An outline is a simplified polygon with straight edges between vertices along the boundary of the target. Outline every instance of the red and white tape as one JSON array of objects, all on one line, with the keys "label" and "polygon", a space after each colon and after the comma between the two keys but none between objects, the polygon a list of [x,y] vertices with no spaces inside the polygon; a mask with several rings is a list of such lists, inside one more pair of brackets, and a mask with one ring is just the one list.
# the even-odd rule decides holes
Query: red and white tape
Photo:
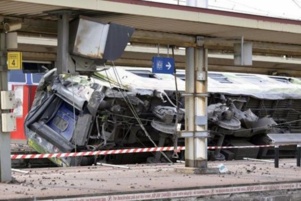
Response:
[{"label": "red and white tape", "polygon": [[[11,159],[32,159],[53,158],[58,158],[73,157],[86,156],[107,155],[120,154],[135,153],[139,153],[165,151],[173,151],[175,147],[154,147],[150,148],[135,148],[127,149],[105,150],[94,151],[80,152],[60,153],[56,153],[34,154],[13,154],[11,155]],[[210,146],[206,148],[210,150],[219,149],[234,149],[251,148],[270,147],[274,147],[274,145],[256,145],[252,146]],[[177,152],[180,152],[181,150],[185,150],[185,146],[178,146],[177,148]],[[281,145],[284,146],[286,145]]]},{"label": "red and white tape", "polygon": [[[31,159],[50,158],[59,158],[70,157],[87,156],[106,155],[120,154],[135,153],[151,152],[164,151],[173,151],[175,147],[154,147],[152,148],[135,148],[127,149],[107,150],[92,151],[84,152],[78,152],[64,153],[60,153],[32,154],[17,154],[11,155],[11,159]],[[177,151],[185,150],[185,147],[178,147]]]}]

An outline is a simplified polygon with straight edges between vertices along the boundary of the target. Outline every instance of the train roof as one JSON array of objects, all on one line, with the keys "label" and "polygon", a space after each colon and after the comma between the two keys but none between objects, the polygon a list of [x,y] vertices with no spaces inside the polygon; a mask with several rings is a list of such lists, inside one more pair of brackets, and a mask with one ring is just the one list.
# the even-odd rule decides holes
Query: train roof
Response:
[{"label": "train roof", "polygon": [[273,100],[280,99],[301,99],[301,83],[299,78],[272,76],[256,74],[233,73],[217,72],[210,72],[208,76],[208,91],[211,93],[222,93],[234,95],[243,95],[255,97],[261,99],[269,99]]},{"label": "train roof", "polygon": [[[273,76],[257,74],[236,73],[224,72],[208,72],[208,93],[219,93],[233,95],[237,95],[250,96],[261,99],[269,99],[273,100],[282,99],[301,99],[301,82],[300,78]],[[154,74],[149,70],[134,69],[128,70],[121,67],[114,67],[96,73],[97,77],[103,79],[105,77],[109,79],[111,83],[115,83],[121,83],[123,88],[139,93],[146,94],[154,90],[161,92],[166,91],[176,91],[174,76],[167,74]],[[185,91],[185,80],[177,78],[177,87],[179,91]],[[122,86],[117,84],[117,88]]]}]

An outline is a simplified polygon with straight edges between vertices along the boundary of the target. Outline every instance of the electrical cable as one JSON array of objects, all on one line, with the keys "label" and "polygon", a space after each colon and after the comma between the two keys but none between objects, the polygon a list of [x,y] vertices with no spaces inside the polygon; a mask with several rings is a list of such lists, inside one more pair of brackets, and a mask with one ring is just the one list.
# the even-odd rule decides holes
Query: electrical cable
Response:
[{"label": "electrical cable", "polygon": [[[75,98],[74,87],[73,83],[74,85],[74,81],[72,84],[72,93],[73,97],[72,104],[73,111],[74,125],[74,130],[75,132],[76,121],[75,106],[75,101],[74,103]],[[75,142],[75,152],[77,152],[77,148],[76,141]],[[71,77],[72,79],[72,74]],[[76,135],[75,138],[77,137]]]},{"label": "electrical cable", "polygon": [[[180,108],[179,104],[178,87],[176,72],[176,68],[174,68],[174,73],[175,87],[176,91],[175,89],[176,106],[176,111],[175,128],[175,132],[173,136],[174,145],[174,149],[173,158],[177,158],[179,157],[177,153],[178,139],[179,135],[178,130],[179,114],[179,110]],[[174,60],[174,48],[172,45],[172,57]]]},{"label": "electrical cable", "polygon": [[[121,92],[123,98],[127,104],[128,104],[129,108],[136,119],[139,125],[152,144],[156,147],[158,147],[156,143],[153,140],[142,123],[140,119],[133,106],[127,97],[124,96],[123,92]],[[117,82],[121,88],[121,85],[122,87],[121,80],[117,71],[116,70],[114,62],[112,60],[113,67],[113,71],[117,80]],[[160,151],[161,155],[162,154],[171,164],[172,162],[167,156],[164,152]]]},{"label": "electrical cable", "polygon": [[301,7],[297,1],[296,0],[292,0],[292,1],[296,6],[297,4],[297,7],[301,9]]}]

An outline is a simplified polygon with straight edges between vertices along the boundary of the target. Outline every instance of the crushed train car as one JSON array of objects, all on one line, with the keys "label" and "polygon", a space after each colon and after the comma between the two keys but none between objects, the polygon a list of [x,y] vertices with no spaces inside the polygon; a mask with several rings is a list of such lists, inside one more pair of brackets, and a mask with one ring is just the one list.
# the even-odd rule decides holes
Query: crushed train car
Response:
[{"label": "crushed train car", "polygon": [[[163,146],[172,146],[178,123],[184,128],[184,98],[177,99],[176,88],[180,93],[185,91],[185,81],[178,78],[176,87],[174,77],[170,75],[154,75],[146,77],[127,71],[120,67],[104,68],[90,76],[76,75],[57,75],[54,69],[45,74],[38,87],[34,102],[25,122],[25,129],[29,145],[39,152],[44,153],[91,151],[121,148]],[[266,134],[271,132],[276,133],[300,132],[301,126],[299,119],[301,112],[301,81],[297,78],[278,77],[233,73],[209,72],[208,77],[208,128],[210,132],[209,145],[227,145],[237,142],[246,142],[254,144],[267,143]],[[85,165],[95,163],[98,159],[113,163],[150,162],[166,161],[166,157],[172,158],[172,154],[168,154],[165,158],[158,154],[144,156],[138,155],[108,156],[52,159],[59,166]],[[235,153],[223,152],[216,150],[209,154],[210,159],[218,160],[231,159]],[[183,145],[182,138],[178,142]]]},{"label": "crushed train car", "polygon": [[[124,147],[129,147],[154,146],[154,143],[159,141],[161,136],[165,142],[170,143],[165,135],[170,136],[174,133],[174,129],[173,125],[175,112],[172,102],[171,97],[174,92],[175,88],[171,87],[174,83],[174,79],[165,79],[159,80],[142,78],[132,73],[123,70],[119,68],[111,68],[95,73],[92,77],[77,75],[79,76],[57,76],[55,70],[48,72],[41,81],[37,89],[36,96],[31,109],[25,121],[26,133],[29,145],[39,152],[44,153],[83,151],[87,150],[91,151]],[[82,158],[78,161],[74,158],[66,158],[62,159],[53,159],[59,165],[67,165],[90,164],[92,159]],[[179,121],[183,121],[184,113],[182,109],[179,113]],[[179,83],[184,81],[179,80]]]}]

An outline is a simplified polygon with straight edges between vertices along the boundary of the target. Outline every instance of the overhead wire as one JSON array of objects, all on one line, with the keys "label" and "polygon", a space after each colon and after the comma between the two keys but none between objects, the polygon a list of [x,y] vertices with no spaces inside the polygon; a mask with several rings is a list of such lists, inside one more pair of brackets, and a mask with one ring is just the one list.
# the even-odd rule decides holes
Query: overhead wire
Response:
[{"label": "overhead wire", "polygon": [[297,1],[296,0],[292,0],[292,1],[295,5],[301,9],[301,7]]},{"label": "overhead wire", "polygon": [[[156,147],[158,147],[157,145],[151,137],[144,126],[135,109],[132,104],[128,98],[129,97],[124,96],[124,92],[119,89],[123,87],[122,86],[121,80],[117,71],[116,70],[114,62],[112,61],[113,66],[112,68],[117,81],[117,83],[119,86],[118,90],[121,92],[122,97],[129,107],[129,108],[133,115],[136,119],[139,125],[152,144]],[[167,156],[164,152],[160,151],[161,155],[162,154],[171,164],[172,162]]]},{"label": "overhead wire", "polygon": [[[73,106],[72,104],[73,109],[73,113],[74,123],[74,132],[76,127],[76,121],[77,123],[76,119],[75,108],[75,101],[74,103],[75,98],[74,87],[74,85],[75,87],[74,82],[72,82],[72,92],[73,98],[72,102]],[[77,152],[77,148],[76,139],[75,142],[75,152]],[[72,79],[72,74],[71,77]],[[77,137],[76,135],[75,138]]]},{"label": "overhead wire", "polygon": [[[177,81],[176,68],[174,68],[174,73],[175,87],[176,91],[175,89],[175,95],[176,103],[175,108],[176,106],[176,113],[175,128],[175,132],[173,136],[174,144],[174,152],[173,156],[174,158],[178,158],[177,149],[179,133],[178,132],[179,113],[180,108],[179,103],[178,85]],[[174,60],[174,47],[172,47],[172,57]]]},{"label": "overhead wire", "polygon": [[[290,5],[284,8],[287,10],[282,9],[280,10],[270,9],[270,8],[265,10],[261,8],[263,8],[267,7],[265,6],[264,6],[260,8],[255,6],[258,5],[253,2],[254,1],[242,2],[237,0],[233,0],[221,1],[220,2],[216,0],[214,1],[217,3],[210,3],[209,8],[217,9],[222,10],[229,10],[237,12],[246,13],[258,14],[263,15],[277,17],[281,18],[296,19],[300,19],[300,15],[293,15],[291,14],[296,14],[296,11],[292,12],[293,7],[292,6],[294,5]],[[292,0],[288,2],[281,1],[284,3],[281,5],[286,5],[292,2],[292,3],[300,9],[301,9],[301,1],[299,0]],[[290,6],[291,9],[287,9]]]},{"label": "overhead wire", "polygon": [[[238,5],[242,6],[249,9],[257,10],[255,11],[260,12],[267,14],[269,13],[265,10],[259,9],[258,7],[254,7],[249,5],[243,4],[245,3],[238,2],[234,0],[228,0],[228,2],[229,3],[233,4],[231,5],[232,7],[231,11],[232,10],[234,10],[234,8],[237,4]],[[223,2],[223,6],[214,5],[210,4],[210,7],[213,7],[221,9],[226,9],[225,3],[227,3],[227,2],[224,1]],[[235,9],[238,11],[242,12],[246,12],[246,11],[239,9]]]}]

